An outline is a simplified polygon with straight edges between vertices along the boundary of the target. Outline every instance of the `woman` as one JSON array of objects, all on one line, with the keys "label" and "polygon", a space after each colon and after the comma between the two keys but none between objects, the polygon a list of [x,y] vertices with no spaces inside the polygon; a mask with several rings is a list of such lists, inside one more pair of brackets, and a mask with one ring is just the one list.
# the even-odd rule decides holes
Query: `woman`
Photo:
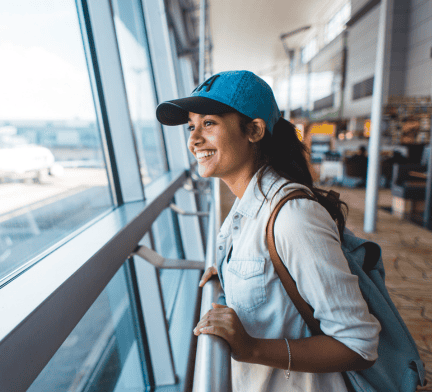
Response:
[{"label": "woman", "polygon": [[[282,119],[271,88],[260,78],[248,71],[232,71],[214,75],[194,90],[190,97],[162,103],[157,110],[158,120],[167,125],[189,124],[190,133],[188,147],[197,160],[199,173],[204,177],[219,177],[225,182],[237,198],[220,231],[217,243],[217,264],[206,271],[200,283],[201,288],[212,275],[218,274],[226,296],[227,306],[213,304],[214,309],[208,312],[193,330],[195,334],[214,334],[226,340],[231,347],[233,384],[234,391],[347,391],[341,371],[367,369],[377,358],[379,323],[370,313],[358,287],[357,278],[351,274],[340,246],[340,233],[344,232],[345,220],[341,203],[325,198],[326,192],[313,187],[312,180],[304,154],[306,149],[297,138],[295,128],[287,121]],[[265,238],[265,228],[272,209],[284,195],[296,189],[302,189],[315,196],[320,203],[307,199],[298,199],[287,202],[279,213],[275,225],[275,240],[278,253],[292,275],[303,298],[311,305],[325,335],[313,336],[283,288],[271,262]]]}]

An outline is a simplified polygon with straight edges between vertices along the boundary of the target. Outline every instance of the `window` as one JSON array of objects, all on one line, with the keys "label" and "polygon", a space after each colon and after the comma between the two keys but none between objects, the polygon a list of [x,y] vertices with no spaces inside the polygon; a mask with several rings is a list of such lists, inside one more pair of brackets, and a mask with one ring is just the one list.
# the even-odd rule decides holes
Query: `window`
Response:
[{"label": "window", "polygon": [[345,25],[350,18],[351,14],[351,3],[349,2],[343,6],[329,21],[326,26],[325,35],[325,39],[327,43],[331,41],[335,38],[345,29]]},{"label": "window", "polygon": [[112,201],[96,118],[74,0],[59,2],[36,2],[29,0],[2,3],[0,15],[1,34],[0,49],[0,83],[2,90],[0,97],[0,208],[0,283],[38,259],[54,245],[111,207]]},{"label": "window", "polygon": [[[314,110],[320,110],[333,105],[334,98],[333,94],[335,90],[333,83],[335,79],[335,74],[329,70],[324,72],[314,72],[310,74],[310,99],[314,106]],[[321,101],[322,98],[325,101]]]},{"label": "window", "polygon": [[372,77],[358,83],[353,86],[353,93],[352,100],[356,100],[367,97],[373,95],[373,91],[374,77]]},{"label": "window", "polygon": [[318,52],[318,48],[317,41],[316,37],[315,37],[302,49],[301,54],[302,63],[306,63],[310,61]]},{"label": "window", "polygon": [[[153,225],[153,233],[155,245],[155,249],[158,253],[167,258],[178,259],[184,259],[183,251],[179,234],[179,230],[176,215],[169,209],[165,209],[160,215]],[[159,271],[165,310],[168,323],[170,324],[172,313],[174,308],[178,290],[184,271],[185,270],[180,270],[160,269]]]},{"label": "window", "polygon": [[52,391],[85,391],[104,392],[108,391],[119,392],[127,390],[145,390],[147,376],[143,371],[144,356],[138,338],[140,331],[136,329],[139,324],[134,318],[131,301],[128,293],[127,282],[126,266],[123,266],[100,295],[33,383],[27,392]]},{"label": "window", "polygon": [[117,0],[113,0],[114,18],[117,37],[118,41],[130,112],[135,133],[140,162],[141,173],[144,185],[148,183],[167,170],[163,142],[160,125],[156,119],[155,113],[156,109],[156,103],[153,78],[147,47],[147,41],[141,3],[137,0],[124,2]]}]

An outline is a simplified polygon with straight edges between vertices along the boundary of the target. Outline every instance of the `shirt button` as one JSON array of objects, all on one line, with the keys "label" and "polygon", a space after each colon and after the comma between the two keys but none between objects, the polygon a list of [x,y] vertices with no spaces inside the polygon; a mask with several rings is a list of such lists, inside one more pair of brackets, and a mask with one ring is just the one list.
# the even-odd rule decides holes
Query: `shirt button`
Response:
[{"label": "shirt button", "polygon": [[238,219],[239,217],[239,215],[235,215],[234,218],[234,219]]},{"label": "shirt button", "polygon": [[222,245],[218,247],[220,248],[218,249],[223,250],[223,246]]},{"label": "shirt button", "polygon": [[238,226],[236,226],[235,225],[234,230],[238,230]]}]

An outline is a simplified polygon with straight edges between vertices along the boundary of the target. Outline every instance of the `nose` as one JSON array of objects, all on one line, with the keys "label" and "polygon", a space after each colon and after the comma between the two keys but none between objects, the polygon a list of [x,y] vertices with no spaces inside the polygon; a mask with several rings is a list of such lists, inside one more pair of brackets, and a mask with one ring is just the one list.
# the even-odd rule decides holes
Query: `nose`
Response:
[{"label": "nose", "polygon": [[188,146],[191,151],[193,151],[194,146],[196,146],[203,143],[203,138],[201,133],[199,127],[196,127],[194,130],[190,131],[189,136],[188,142]]}]

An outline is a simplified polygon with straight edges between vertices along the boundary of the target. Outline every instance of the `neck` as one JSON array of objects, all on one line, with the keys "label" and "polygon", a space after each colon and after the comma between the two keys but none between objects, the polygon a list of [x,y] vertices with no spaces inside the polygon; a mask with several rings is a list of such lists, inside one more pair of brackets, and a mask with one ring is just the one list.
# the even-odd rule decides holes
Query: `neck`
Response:
[{"label": "neck", "polygon": [[234,177],[227,177],[221,178],[229,188],[231,191],[237,198],[241,199],[245,193],[246,189],[257,170],[251,170],[246,172],[241,175],[237,175]]}]

